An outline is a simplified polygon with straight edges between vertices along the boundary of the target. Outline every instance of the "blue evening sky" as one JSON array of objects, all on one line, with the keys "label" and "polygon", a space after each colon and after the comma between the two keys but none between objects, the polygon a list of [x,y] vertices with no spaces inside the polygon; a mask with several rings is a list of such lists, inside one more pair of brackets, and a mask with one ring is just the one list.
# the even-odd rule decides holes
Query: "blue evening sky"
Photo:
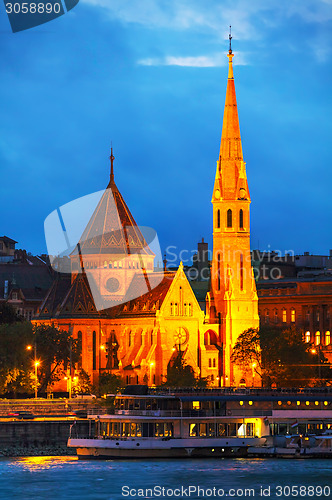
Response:
[{"label": "blue evening sky", "polygon": [[251,196],[251,248],[303,251],[326,254],[332,246],[331,216],[332,212],[331,120],[332,0],[82,0],[70,13],[42,26],[12,35],[2,3],[0,11],[0,170],[1,201],[0,233],[18,240],[18,246],[37,254],[46,251],[43,229],[44,218],[56,208],[75,199],[106,187],[109,176],[109,148],[112,140],[114,149],[116,182],[138,224],[149,226],[157,230],[163,251],[169,245],[192,251],[202,236],[211,243],[212,223],[211,197],[218,155],[227,77],[228,24],[232,25],[235,79],[242,139]]}]

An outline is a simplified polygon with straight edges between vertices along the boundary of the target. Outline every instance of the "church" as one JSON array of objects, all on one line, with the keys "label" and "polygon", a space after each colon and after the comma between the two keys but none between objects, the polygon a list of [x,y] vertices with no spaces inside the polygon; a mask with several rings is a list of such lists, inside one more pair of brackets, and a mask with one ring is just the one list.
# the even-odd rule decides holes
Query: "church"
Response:
[{"label": "church", "polygon": [[231,363],[232,349],[240,333],[249,328],[256,328],[259,324],[257,291],[251,265],[250,246],[250,197],[242,149],[233,70],[233,55],[230,36],[228,77],[220,148],[212,196],[213,216],[213,253],[210,281],[204,311],[199,303],[181,264],[176,271],[155,268],[154,255],[115,183],[113,150],[110,157],[111,165],[110,180],[75,250],[70,255],[71,274],[59,274],[47,294],[33,322],[40,324],[53,324],[60,329],[70,331],[73,337],[81,340],[82,354],[77,370],[84,369],[95,384],[103,371],[118,375],[128,384],[158,385],[166,381],[167,368],[181,351],[186,363],[192,367],[197,377],[207,377],[211,387],[237,386],[241,384],[253,385],[252,367],[243,373]]}]

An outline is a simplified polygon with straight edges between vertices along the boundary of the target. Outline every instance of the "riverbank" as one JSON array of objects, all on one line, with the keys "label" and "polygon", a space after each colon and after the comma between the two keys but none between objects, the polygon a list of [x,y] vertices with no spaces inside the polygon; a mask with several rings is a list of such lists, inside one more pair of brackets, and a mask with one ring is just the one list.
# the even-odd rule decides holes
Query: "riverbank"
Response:
[{"label": "riverbank", "polygon": [[76,455],[76,450],[67,448],[67,441],[72,427],[75,426],[75,430],[81,435],[88,435],[94,422],[83,419],[51,419],[47,420],[11,421],[0,421],[0,457],[39,456],[48,456],[55,455],[59,456]]}]

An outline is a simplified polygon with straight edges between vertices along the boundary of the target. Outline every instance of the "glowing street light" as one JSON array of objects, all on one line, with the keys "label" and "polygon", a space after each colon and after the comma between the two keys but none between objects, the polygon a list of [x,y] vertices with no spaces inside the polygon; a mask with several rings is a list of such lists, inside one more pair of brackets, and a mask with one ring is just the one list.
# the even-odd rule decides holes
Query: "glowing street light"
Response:
[{"label": "glowing street light", "polygon": [[37,399],[38,395],[38,375],[37,370],[40,363],[39,361],[35,360],[34,364],[35,370],[35,399]]}]

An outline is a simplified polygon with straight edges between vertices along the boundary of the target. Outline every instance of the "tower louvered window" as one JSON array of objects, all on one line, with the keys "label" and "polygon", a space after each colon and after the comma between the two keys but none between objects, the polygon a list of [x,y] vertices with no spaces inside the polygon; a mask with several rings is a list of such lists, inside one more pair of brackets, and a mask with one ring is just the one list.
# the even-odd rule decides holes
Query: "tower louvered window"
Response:
[{"label": "tower louvered window", "polygon": [[242,209],[240,209],[239,214],[239,225],[240,229],[243,229],[244,227],[244,214]]},{"label": "tower louvered window", "polygon": [[232,210],[230,209],[228,209],[227,214],[227,228],[232,228],[233,223],[232,222]]}]

